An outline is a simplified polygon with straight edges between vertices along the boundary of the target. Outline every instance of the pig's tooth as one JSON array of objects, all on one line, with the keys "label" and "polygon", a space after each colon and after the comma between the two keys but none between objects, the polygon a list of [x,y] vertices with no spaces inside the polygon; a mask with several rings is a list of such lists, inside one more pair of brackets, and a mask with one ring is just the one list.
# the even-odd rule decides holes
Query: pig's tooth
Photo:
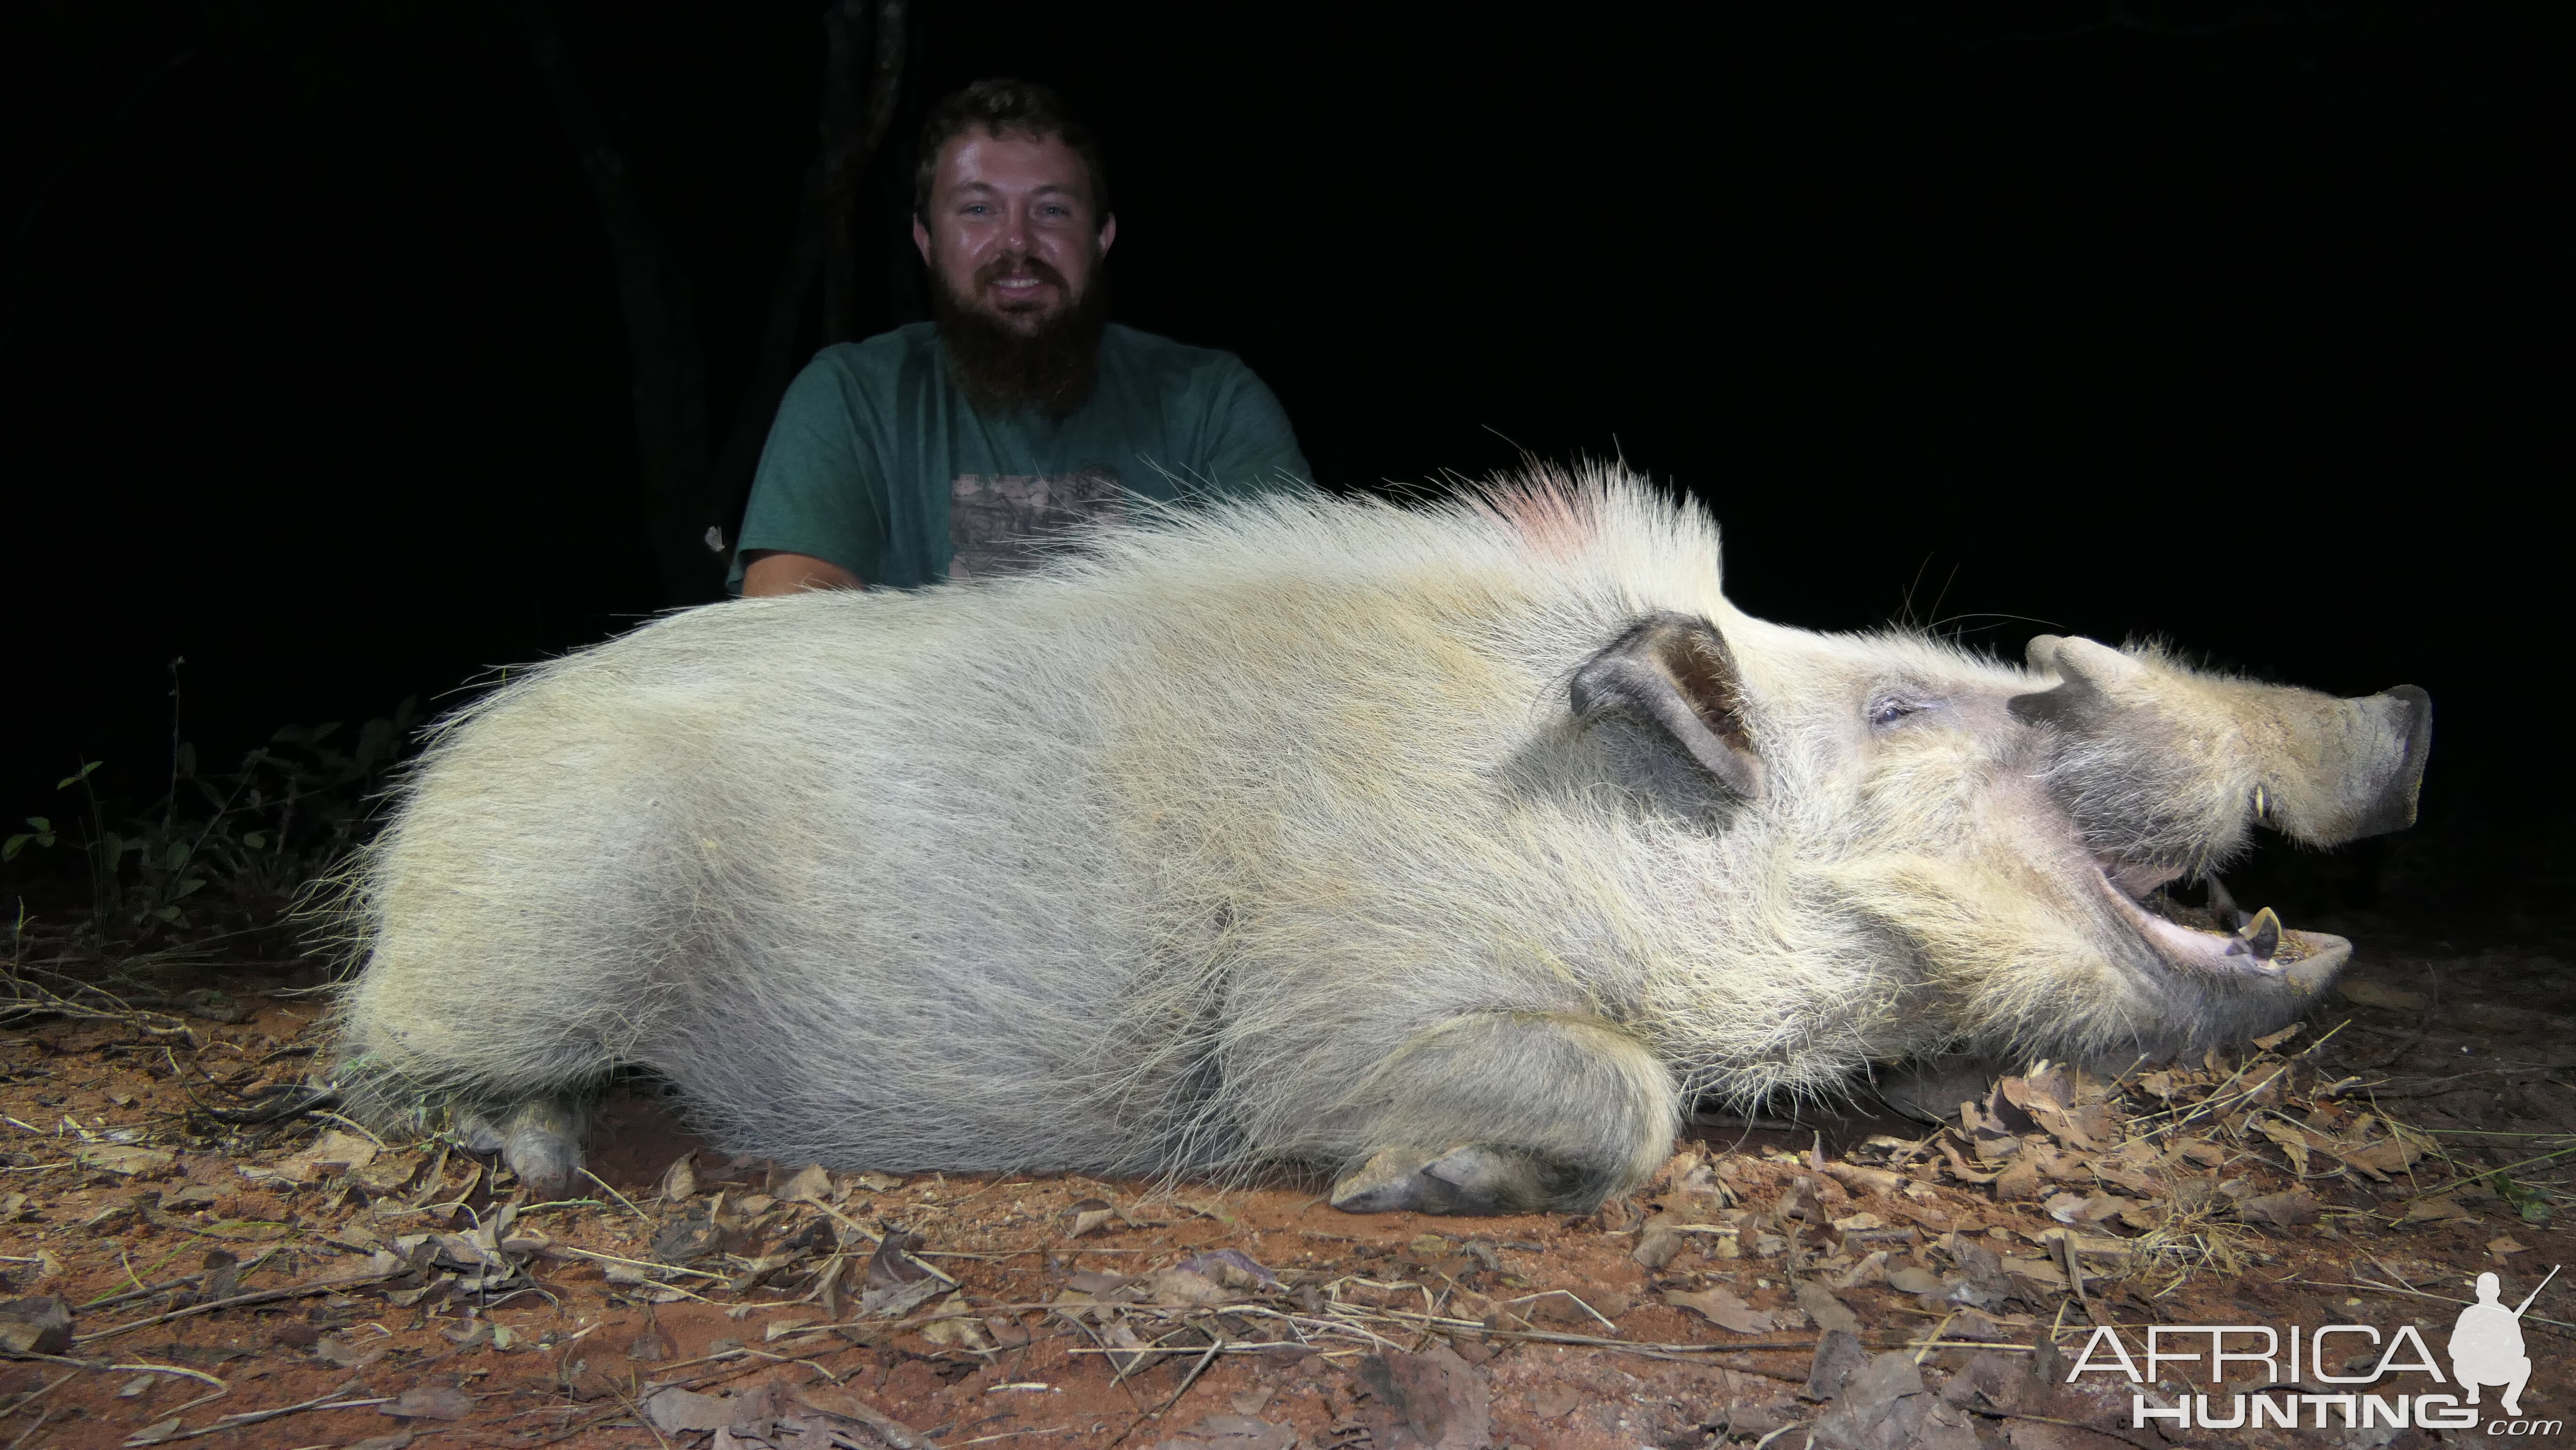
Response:
[{"label": "pig's tooth", "polygon": [[2209,907],[2225,922],[2241,930],[2252,918],[2239,907],[2218,876],[2212,874],[2207,878]]},{"label": "pig's tooth", "polygon": [[2237,935],[2242,948],[2260,960],[2271,960],[2278,948],[2283,928],[2279,919],[2271,908],[2267,907],[2255,913]]}]

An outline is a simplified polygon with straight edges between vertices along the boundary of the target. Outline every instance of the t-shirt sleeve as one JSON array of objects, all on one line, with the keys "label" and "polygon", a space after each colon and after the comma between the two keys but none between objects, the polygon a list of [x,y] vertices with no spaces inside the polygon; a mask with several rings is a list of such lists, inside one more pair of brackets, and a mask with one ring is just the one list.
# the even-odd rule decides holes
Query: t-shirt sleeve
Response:
[{"label": "t-shirt sleeve", "polygon": [[794,380],[782,401],[763,448],[727,582],[731,592],[741,591],[746,555],[756,551],[789,551],[828,560],[867,582],[877,582],[888,529],[887,483],[882,455],[873,442],[881,433],[850,373],[827,353],[811,362]]},{"label": "t-shirt sleeve", "polygon": [[1312,473],[1298,446],[1292,425],[1276,397],[1248,366],[1229,356],[1215,372],[1204,460],[1197,471],[1215,495],[1239,497],[1285,488],[1312,487]]}]

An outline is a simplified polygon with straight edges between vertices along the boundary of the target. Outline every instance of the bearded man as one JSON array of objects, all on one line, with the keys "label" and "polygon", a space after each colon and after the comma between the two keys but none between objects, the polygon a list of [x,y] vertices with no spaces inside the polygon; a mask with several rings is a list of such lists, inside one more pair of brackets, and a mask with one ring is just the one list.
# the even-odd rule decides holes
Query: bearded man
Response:
[{"label": "bearded man", "polygon": [[988,79],[946,98],[927,119],[919,153],[912,235],[930,271],[935,321],[824,349],[791,385],[767,440],[738,542],[732,582],[743,595],[772,595],[819,587],[916,586],[1004,574],[1033,562],[1038,538],[1084,520],[1115,518],[1136,498],[1175,501],[1312,485],[1308,469],[1278,401],[1239,359],[1112,324],[1102,262],[1117,234],[1098,145],[1048,87]]}]

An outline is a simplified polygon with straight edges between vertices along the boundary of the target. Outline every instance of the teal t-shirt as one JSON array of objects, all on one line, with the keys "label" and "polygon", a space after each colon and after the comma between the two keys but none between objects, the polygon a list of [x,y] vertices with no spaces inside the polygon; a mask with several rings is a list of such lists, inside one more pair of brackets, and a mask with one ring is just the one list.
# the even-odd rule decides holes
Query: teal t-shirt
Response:
[{"label": "teal t-shirt", "polygon": [[1004,574],[1032,562],[1032,541],[1068,523],[1118,517],[1130,496],[1170,501],[1311,485],[1311,476],[1277,399],[1239,358],[1111,324],[1102,339],[1097,389],[1085,406],[1058,422],[1031,410],[1000,419],[981,416],[950,380],[934,323],[920,323],[820,352],[790,386],[766,442],[735,551],[729,586],[740,590],[746,552],[781,549],[829,560],[870,585],[906,588]]}]

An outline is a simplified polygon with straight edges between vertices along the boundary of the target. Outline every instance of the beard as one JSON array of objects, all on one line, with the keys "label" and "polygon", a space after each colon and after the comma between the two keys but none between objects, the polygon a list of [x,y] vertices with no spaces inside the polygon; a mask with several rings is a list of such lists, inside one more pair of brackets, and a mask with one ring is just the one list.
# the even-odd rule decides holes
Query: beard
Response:
[{"label": "beard", "polygon": [[1069,301],[1031,332],[1016,331],[990,310],[956,294],[934,269],[931,288],[934,318],[946,352],[949,376],[979,414],[996,418],[1031,409],[1059,422],[1089,401],[1098,381],[1099,348],[1108,321],[1109,297],[1104,273],[1095,266],[1087,284],[1077,295],[1058,270],[1034,258],[989,263],[974,277],[977,296],[992,278],[1016,266],[1054,285]]}]

